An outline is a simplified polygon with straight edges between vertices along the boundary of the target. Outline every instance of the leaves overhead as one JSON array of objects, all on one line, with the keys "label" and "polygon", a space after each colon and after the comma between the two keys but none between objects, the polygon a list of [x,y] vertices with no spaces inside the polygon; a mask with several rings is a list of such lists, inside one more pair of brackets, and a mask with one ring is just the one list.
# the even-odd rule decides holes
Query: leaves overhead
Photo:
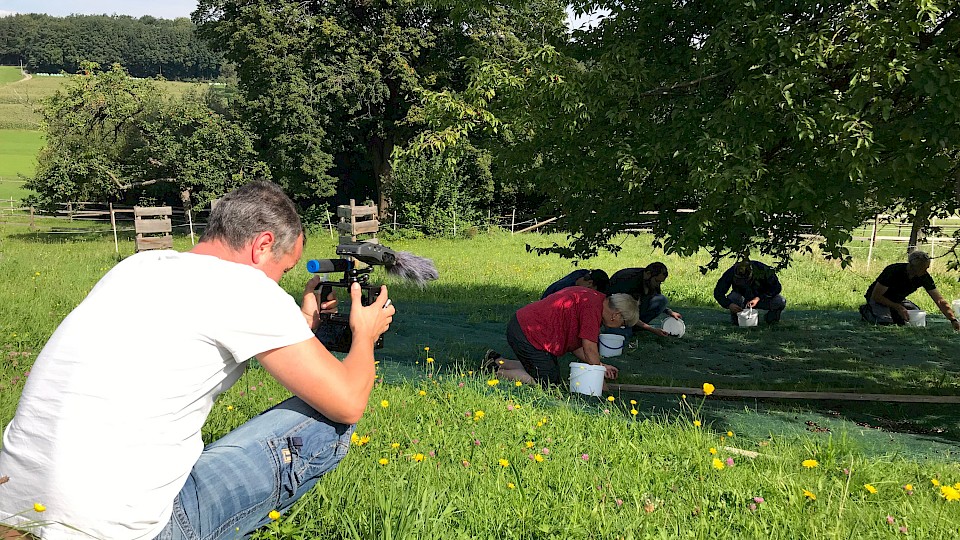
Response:
[{"label": "leaves overhead", "polygon": [[424,114],[435,128],[414,141],[413,152],[430,152],[468,134],[496,132],[511,146],[505,154],[516,174],[530,179],[552,199],[545,212],[564,216],[561,223],[572,234],[569,244],[544,249],[569,256],[588,256],[600,249],[617,249],[610,240],[623,230],[650,227],[666,251],[687,255],[705,247],[713,255],[712,268],[726,255],[766,254],[787,265],[795,250],[817,242],[828,255],[847,261],[850,231],[878,212],[913,212],[921,206],[938,216],[960,209],[956,154],[960,140],[960,57],[960,29],[955,2],[859,2],[685,1],[654,0],[641,2],[577,2],[575,9],[587,13],[602,10],[610,13],[591,29],[573,32],[569,45],[532,47],[507,58],[489,58],[471,65],[467,91],[429,94]]}]

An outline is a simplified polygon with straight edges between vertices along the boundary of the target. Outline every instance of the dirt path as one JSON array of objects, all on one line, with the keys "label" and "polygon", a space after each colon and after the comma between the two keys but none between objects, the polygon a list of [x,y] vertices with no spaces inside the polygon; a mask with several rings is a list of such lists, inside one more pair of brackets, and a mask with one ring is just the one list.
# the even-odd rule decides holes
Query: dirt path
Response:
[{"label": "dirt path", "polygon": [[20,80],[14,82],[10,84],[16,84],[31,80],[32,79],[32,75],[26,72],[22,71],[21,72],[23,76],[24,77]]}]

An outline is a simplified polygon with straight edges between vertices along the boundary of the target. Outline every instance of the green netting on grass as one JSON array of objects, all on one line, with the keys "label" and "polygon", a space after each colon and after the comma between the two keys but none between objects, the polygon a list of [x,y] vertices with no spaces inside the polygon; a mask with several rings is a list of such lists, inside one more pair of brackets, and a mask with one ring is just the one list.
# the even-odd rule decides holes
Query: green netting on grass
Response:
[{"label": "green netting on grass", "polygon": [[[688,328],[683,338],[658,338],[647,332],[635,337],[623,355],[607,360],[621,369],[620,383],[696,387],[708,381],[720,388],[952,395],[960,394],[960,339],[938,314],[928,315],[928,328],[874,327],[861,322],[856,312],[828,311],[786,311],[782,322],[775,327],[737,328],[730,325],[727,314],[719,309],[682,310]],[[914,459],[960,457],[960,406],[948,405],[785,400],[781,401],[720,399],[712,396],[703,409],[705,423],[720,431],[733,430],[748,448],[771,436],[845,437],[859,445],[869,455],[901,454]],[[437,376],[475,369],[487,347],[511,356],[504,335],[505,324],[518,305],[470,307],[417,302],[397,305],[398,313],[378,355],[385,381],[426,377],[431,371]],[[622,393],[618,402],[635,399],[640,416],[678,416],[680,396]],[[590,412],[600,405],[595,399],[558,400],[558,404],[581,406]],[[426,346],[435,362],[428,366]],[[561,358],[563,370],[572,357]]]}]

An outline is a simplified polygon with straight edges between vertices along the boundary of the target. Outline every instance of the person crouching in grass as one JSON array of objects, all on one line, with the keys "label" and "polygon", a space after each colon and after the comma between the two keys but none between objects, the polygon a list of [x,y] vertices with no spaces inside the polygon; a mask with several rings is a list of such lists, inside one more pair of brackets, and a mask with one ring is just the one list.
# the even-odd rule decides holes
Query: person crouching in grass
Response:
[{"label": "person crouching in grass", "polygon": [[495,373],[498,378],[531,384],[535,382],[545,386],[562,384],[557,358],[570,352],[582,362],[606,367],[605,379],[617,379],[618,368],[601,363],[598,342],[601,325],[615,328],[635,325],[639,319],[637,300],[628,294],[615,294],[608,297],[593,289],[575,286],[566,288],[518,310],[507,325],[506,334],[508,343],[516,356],[516,360],[506,359],[494,350],[487,350],[481,370]]},{"label": "person crouching in grass", "polygon": [[[294,203],[273,182],[253,181],[224,196],[213,210],[201,241],[187,253],[168,250],[144,251],[125,259],[108,272],[59,326],[36,360],[0,449],[0,491],[0,518],[45,540],[96,538],[114,540],[153,539],[244,538],[282,514],[346,456],[356,424],[364,412],[375,379],[374,344],[391,323],[394,310],[383,287],[375,303],[363,307],[359,284],[350,288],[352,345],[344,360],[338,360],[315,336],[321,313],[337,309],[332,295],[319,304],[314,291],[320,284],[319,276],[307,281],[300,306],[277,282],[300,261],[306,237]],[[240,378],[251,356],[294,396],[253,418],[206,447],[200,433],[219,396]],[[31,521],[24,511],[40,502],[46,507],[41,522]]]}]

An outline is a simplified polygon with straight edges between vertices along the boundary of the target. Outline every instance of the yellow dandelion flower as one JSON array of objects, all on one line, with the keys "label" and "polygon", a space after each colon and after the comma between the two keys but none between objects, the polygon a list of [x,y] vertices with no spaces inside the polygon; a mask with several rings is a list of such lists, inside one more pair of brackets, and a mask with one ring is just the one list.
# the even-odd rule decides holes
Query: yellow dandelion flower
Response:
[{"label": "yellow dandelion flower", "polygon": [[933,486],[940,486],[940,481],[937,479],[935,478],[930,480]]},{"label": "yellow dandelion flower", "polygon": [[681,396],[682,400],[686,400],[687,398],[686,394],[682,394]]},{"label": "yellow dandelion flower", "polygon": [[537,422],[536,427],[538,427],[538,428],[543,426],[543,422]]},{"label": "yellow dandelion flower", "polygon": [[389,407],[390,404],[388,400],[382,400],[380,403],[380,404],[382,408],[386,408]]},{"label": "yellow dandelion flower", "polygon": [[498,385],[500,381],[497,379],[492,379],[487,381],[487,385],[492,387]]},{"label": "yellow dandelion flower", "polygon": [[276,510],[271,510],[268,515],[269,518],[274,521],[278,520],[281,516],[280,512]]},{"label": "yellow dandelion flower", "polygon": [[502,467],[505,468],[509,466],[509,461],[501,458],[501,459],[498,460],[498,464]]},{"label": "yellow dandelion flower", "polygon": [[378,463],[381,465],[387,465],[389,462],[390,461],[386,458],[382,458],[378,460]]},{"label": "yellow dandelion flower", "polygon": [[420,453],[417,453],[412,456],[412,459],[416,462],[422,462],[424,459],[424,454]]},{"label": "yellow dandelion flower", "polygon": [[613,402],[615,401],[615,397],[611,395],[612,396],[608,396],[607,401],[609,402]]},{"label": "yellow dandelion flower", "polygon": [[41,513],[45,511],[46,509],[45,505],[39,502],[35,503],[34,502],[33,508],[35,512]]},{"label": "yellow dandelion flower", "polygon": [[417,395],[424,396],[428,393],[424,390],[420,390]]},{"label": "yellow dandelion flower", "polygon": [[954,488],[960,490],[960,482],[958,482],[953,485]]},{"label": "yellow dandelion flower", "polygon": [[523,383],[521,381],[517,381],[513,384],[517,387],[523,386],[522,385]]},{"label": "yellow dandelion flower", "polygon": [[960,500],[960,490],[950,486],[941,486],[940,490],[943,497],[948,501],[956,501]]},{"label": "yellow dandelion flower", "polygon": [[631,415],[636,416],[638,413],[639,412],[635,409],[631,409],[630,411]]},{"label": "yellow dandelion flower", "polygon": [[725,465],[723,461],[722,461],[718,458],[713,458],[712,463],[713,468],[720,470],[724,469]]},{"label": "yellow dandelion flower", "polygon": [[526,448],[531,448],[534,446],[534,442],[532,441],[526,441],[525,444]]},{"label": "yellow dandelion flower", "polygon": [[351,434],[351,443],[353,444],[357,444],[359,441],[359,435],[355,432]]},{"label": "yellow dandelion flower", "polygon": [[637,401],[632,399],[630,401],[631,406],[632,405],[636,405],[637,403]]},{"label": "yellow dandelion flower", "polygon": [[906,484],[904,487],[905,490],[909,491],[913,491],[914,488],[912,484]]},{"label": "yellow dandelion flower", "polygon": [[734,435],[732,431],[728,431],[727,433],[727,437],[733,437]]},{"label": "yellow dandelion flower", "polygon": [[871,484],[867,483],[869,484],[864,484],[864,488],[870,493],[872,494],[876,494],[878,490],[877,489],[876,487]]},{"label": "yellow dandelion flower", "polygon": [[434,358],[430,357],[429,356],[426,360],[427,363],[433,363],[435,361]]},{"label": "yellow dandelion flower", "polygon": [[473,417],[475,421],[481,419],[485,417],[485,412],[482,410],[478,410],[474,412]]},{"label": "yellow dandelion flower", "polygon": [[709,396],[714,392],[715,388],[716,387],[712,384],[708,383],[704,383],[702,387],[703,392],[705,396]]},{"label": "yellow dandelion flower", "polygon": [[717,452],[716,448],[712,447],[709,450],[710,454],[715,455],[717,454]]},{"label": "yellow dandelion flower", "polygon": [[802,462],[801,465],[806,468],[814,468],[818,467],[819,464],[817,460],[813,459],[807,459]]},{"label": "yellow dandelion flower", "polygon": [[697,427],[701,427],[702,424],[700,420],[694,420],[693,423],[694,426]]},{"label": "yellow dandelion flower", "polygon": [[467,374],[472,376],[474,372],[471,370],[467,372]]},{"label": "yellow dandelion flower", "polygon": [[534,460],[537,462],[542,462],[544,461],[544,457],[540,454],[535,454],[534,456]]},{"label": "yellow dandelion flower", "polygon": [[803,494],[807,499],[812,500],[816,500],[816,495],[812,492],[808,490],[804,489]]},{"label": "yellow dandelion flower", "polygon": [[366,444],[370,441],[370,437],[368,436],[361,436],[358,441],[358,446],[362,446]]},{"label": "yellow dandelion flower", "polygon": [[391,444],[391,448],[393,449],[397,449],[401,446],[399,443],[395,442]]},{"label": "yellow dandelion flower", "polygon": [[515,489],[516,487],[515,483],[509,482],[508,481],[507,486],[510,489]]},{"label": "yellow dandelion flower", "polygon": [[230,405],[229,404],[226,408],[227,411],[231,411],[234,410],[234,406]]}]

